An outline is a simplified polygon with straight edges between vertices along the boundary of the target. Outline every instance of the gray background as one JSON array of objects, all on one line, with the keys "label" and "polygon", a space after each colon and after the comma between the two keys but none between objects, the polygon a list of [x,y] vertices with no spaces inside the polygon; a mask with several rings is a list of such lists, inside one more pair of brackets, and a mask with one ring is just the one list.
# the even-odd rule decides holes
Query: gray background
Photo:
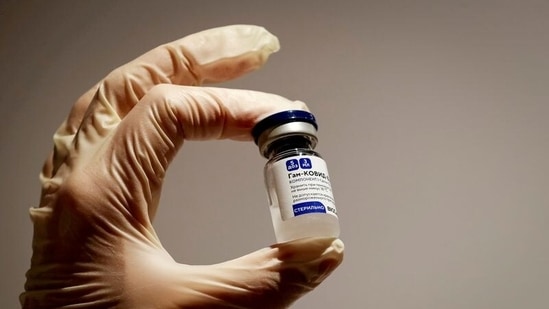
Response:
[{"label": "gray background", "polygon": [[[320,150],[329,163],[346,246],[345,262],[323,285],[295,304],[294,308],[530,308],[549,308],[549,86],[549,1],[207,1],[2,1],[0,5],[0,124],[1,204],[0,229],[1,260],[0,303],[2,308],[16,308],[31,254],[31,226],[26,209],[37,204],[39,195],[38,171],[51,146],[51,136],[76,98],[109,71],[160,44],[203,29],[234,23],[259,24],[279,36],[282,48],[261,71],[222,86],[267,91],[307,102],[320,121]],[[155,227],[167,248],[179,262],[212,263],[239,256],[274,242],[262,180],[263,161],[253,144],[233,142],[196,142],[187,144],[170,169]]]}]

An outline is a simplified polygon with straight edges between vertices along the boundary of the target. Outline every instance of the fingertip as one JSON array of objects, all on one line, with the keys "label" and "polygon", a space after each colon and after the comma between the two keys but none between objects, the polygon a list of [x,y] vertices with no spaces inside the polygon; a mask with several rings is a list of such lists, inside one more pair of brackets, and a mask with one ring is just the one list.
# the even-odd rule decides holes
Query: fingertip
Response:
[{"label": "fingertip", "polygon": [[310,110],[306,103],[302,101],[298,100],[295,100],[294,102],[296,105],[296,109],[299,109],[304,110],[310,112]]},{"label": "fingertip", "polygon": [[344,243],[341,239],[337,238],[332,243],[332,248],[333,248],[335,252],[342,254],[343,254],[345,247]]},{"label": "fingertip", "polygon": [[263,27],[259,27],[260,30],[264,33],[265,33],[265,37],[267,40],[265,46],[265,51],[269,54],[275,53],[279,51],[280,49],[280,42],[277,36],[276,36]]},{"label": "fingertip", "polygon": [[251,71],[257,70],[265,64],[271,54],[278,51],[281,47],[278,38],[263,27],[252,25],[241,25],[232,25],[209,29],[188,36],[180,40],[169,43],[177,50],[184,51],[185,59],[190,62],[197,79],[204,83],[212,83],[225,81],[239,77]]},{"label": "fingertip", "polygon": [[309,237],[276,244],[270,247],[278,249],[278,256],[281,261],[296,263],[305,263],[319,259],[326,259],[330,258],[342,261],[344,249],[344,243],[339,238],[327,237]]}]

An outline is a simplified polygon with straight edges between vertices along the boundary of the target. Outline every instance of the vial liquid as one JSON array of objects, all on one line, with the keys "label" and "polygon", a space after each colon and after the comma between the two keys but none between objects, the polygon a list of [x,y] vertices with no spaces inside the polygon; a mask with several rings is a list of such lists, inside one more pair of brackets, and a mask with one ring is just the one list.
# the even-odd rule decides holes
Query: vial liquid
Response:
[{"label": "vial liquid", "polygon": [[316,120],[312,114],[299,110],[292,110],[278,113],[265,118],[254,127],[252,133],[262,155],[269,159],[265,166],[264,172],[270,210],[277,242],[284,242],[305,237],[339,237],[339,223],[326,163],[314,149],[317,142],[316,132],[317,128]]}]

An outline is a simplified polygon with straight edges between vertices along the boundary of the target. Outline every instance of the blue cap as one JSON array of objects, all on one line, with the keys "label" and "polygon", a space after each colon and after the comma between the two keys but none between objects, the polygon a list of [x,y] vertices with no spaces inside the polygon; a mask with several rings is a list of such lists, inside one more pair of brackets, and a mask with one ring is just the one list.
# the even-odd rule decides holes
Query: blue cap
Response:
[{"label": "blue cap", "polygon": [[273,114],[263,119],[256,124],[253,128],[251,132],[255,143],[257,144],[260,136],[264,131],[269,129],[275,127],[288,123],[293,122],[304,122],[309,123],[313,125],[315,129],[319,129],[315,119],[314,115],[306,111],[300,110],[288,110]]}]

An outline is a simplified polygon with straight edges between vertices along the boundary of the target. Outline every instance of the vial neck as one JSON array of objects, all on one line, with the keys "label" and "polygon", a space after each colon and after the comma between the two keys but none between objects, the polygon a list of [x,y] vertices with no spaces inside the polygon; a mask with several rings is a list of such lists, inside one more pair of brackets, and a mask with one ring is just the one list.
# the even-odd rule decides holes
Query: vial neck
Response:
[{"label": "vial neck", "polygon": [[266,153],[268,159],[272,158],[278,154],[289,150],[300,149],[313,149],[316,144],[316,140],[313,137],[301,135],[294,135],[290,136],[282,137],[272,142],[268,147]]}]

